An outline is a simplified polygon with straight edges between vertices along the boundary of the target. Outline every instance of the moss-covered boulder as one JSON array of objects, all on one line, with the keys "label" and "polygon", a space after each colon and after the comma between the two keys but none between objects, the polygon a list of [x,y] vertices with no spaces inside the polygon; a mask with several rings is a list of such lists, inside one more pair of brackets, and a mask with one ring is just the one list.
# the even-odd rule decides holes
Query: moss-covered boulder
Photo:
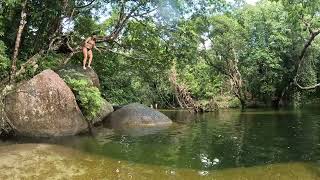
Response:
[{"label": "moss-covered boulder", "polygon": [[51,70],[45,70],[28,81],[23,83],[17,87],[15,91],[9,94],[5,98],[5,111],[10,125],[18,135],[24,136],[39,137],[62,136],[74,135],[86,129],[87,129],[87,123],[76,102],[74,94],[62,79],[56,73]]},{"label": "moss-covered boulder", "polygon": [[79,72],[85,75],[90,78],[90,79],[95,87],[99,88],[100,90],[100,83],[99,78],[95,71],[91,68],[87,68],[85,71],[83,68],[79,68],[81,69],[78,69],[78,73]]},{"label": "moss-covered boulder", "polygon": [[100,89],[100,83],[99,78],[95,71],[91,68],[87,68],[85,71],[82,67],[78,66],[73,66],[75,67],[67,67],[58,71],[58,74],[63,77],[68,76],[75,78],[79,79],[78,78],[81,76],[83,77],[80,78],[84,79],[84,78],[90,81],[90,85],[91,85]]},{"label": "moss-covered boulder", "polygon": [[165,115],[160,112],[145,106],[141,104],[136,103],[132,103],[132,104],[127,105],[114,112],[107,118],[107,122],[110,122],[111,126],[116,129],[135,127],[150,127],[163,126],[167,126],[172,124],[172,121]]},{"label": "moss-covered boulder", "polygon": [[77,67],[64,69],[58,71],[59,74],[73,91],[76,97],[77,102],[79,105],[81,110],[87,119],[91,124],[96,124],[94,123],[101,122],[105,118],[112,112],[113,112],[113,108],[111,104],[104,99],[101,95],[99,88],[99,80],[96,74],[92,69],[88,68],[87,70],[83,70],[82,68]]}]

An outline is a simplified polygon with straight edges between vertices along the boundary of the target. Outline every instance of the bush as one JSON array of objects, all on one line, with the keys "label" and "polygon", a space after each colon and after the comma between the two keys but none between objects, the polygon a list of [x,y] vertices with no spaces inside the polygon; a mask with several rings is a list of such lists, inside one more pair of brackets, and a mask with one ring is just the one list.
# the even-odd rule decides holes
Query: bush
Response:
[{"label": "bush", "polygon": [[100,110],[102,105],[103,105],[103,99],[100,92],[98,88],[93,86],[91,80],[83,74],[79,73],[74,70],[61,70],[59,73],[60,75],[71,89],[74,93],[77,101],[81,110],[86,118],[89,120],[94,119],[97,115]]}]

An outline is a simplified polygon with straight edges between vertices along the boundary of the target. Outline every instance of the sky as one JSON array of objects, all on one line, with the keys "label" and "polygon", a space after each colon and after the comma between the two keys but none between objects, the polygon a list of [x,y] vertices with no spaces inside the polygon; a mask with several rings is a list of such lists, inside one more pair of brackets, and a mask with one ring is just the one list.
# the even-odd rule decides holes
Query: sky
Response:
[{"label": "sky", "polygon": [[246,0],[247,3],[250,4],[254,5],[258,0]]},{"label": "sky", "polygon": [[[69,24],[70,23],[72,22],[64,22],[64,24],[68,24],[68,25],[65,26],[69,28],[65,29],[64,30],[64,31],[68,31],[72,29],[73,28],[73,24]],[[254,4],[260,0],[245,0],[246,2],[247,3],[252,5],[256,5]],[[100,22],[104,21],[107,17],[104,17],[100,19]],[[232,2],[235,0],[227,0],[226,1]]]}]

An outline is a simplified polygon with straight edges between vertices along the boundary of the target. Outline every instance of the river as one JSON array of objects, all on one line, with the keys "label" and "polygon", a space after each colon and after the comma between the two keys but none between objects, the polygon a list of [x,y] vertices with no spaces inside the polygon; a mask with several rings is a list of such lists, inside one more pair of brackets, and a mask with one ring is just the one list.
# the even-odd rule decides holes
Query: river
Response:
[{"label": "river", "polygon": [[162,111],[176,122],[171,127],[165,128],[132,129],[124,131],[117,131],[102,127],[96,128],[93,136],[86,135],[70,137],[45,139],[11,138],[0,142],[0,156],[3,157],[0,163],[0,179],[119,179],[250,179],[320,179],[320,113],[316,107],[302,110],[248,110],[244,112],[236,110],[223,110],[215,113],[191,114],[185,111]]}]

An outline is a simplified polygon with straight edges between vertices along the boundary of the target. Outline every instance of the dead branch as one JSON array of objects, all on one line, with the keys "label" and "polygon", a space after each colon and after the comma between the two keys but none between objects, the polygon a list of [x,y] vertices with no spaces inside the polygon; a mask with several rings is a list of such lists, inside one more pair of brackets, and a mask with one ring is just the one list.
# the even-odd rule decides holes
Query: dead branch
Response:
[{"label": "dead branch", "polygon": [[175,66],[175,63],[172,67],[171,72],[169,76],[169,80],[173,87],[175,92],[175,97],[180,107],[183,108],[187,109],[190,111],[197,112],[195,113],[202,111],[202,109],[198,103],[192,98],[191,94],[188,89],[184,84],[180,83],[177,82],[177,74]]}]

